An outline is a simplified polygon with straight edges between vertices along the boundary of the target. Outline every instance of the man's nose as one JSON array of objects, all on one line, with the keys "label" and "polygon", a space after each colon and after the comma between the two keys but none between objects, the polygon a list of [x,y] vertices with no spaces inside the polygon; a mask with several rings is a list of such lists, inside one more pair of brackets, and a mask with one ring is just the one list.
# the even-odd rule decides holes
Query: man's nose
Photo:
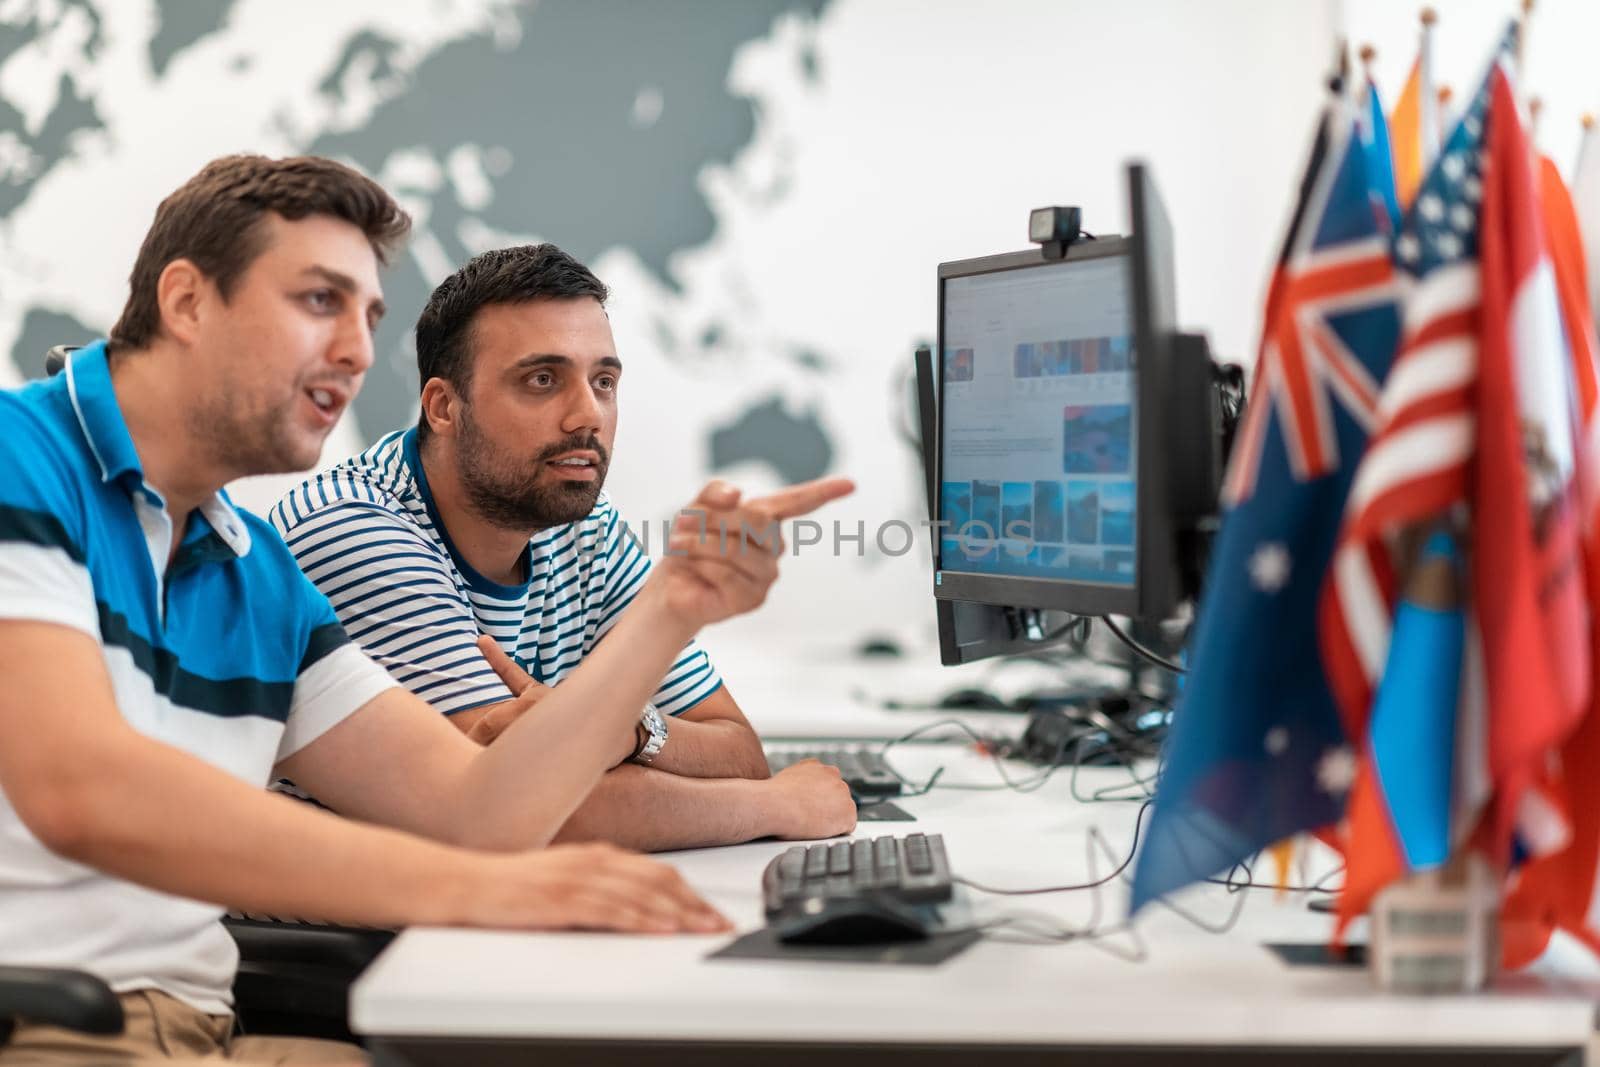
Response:
[{"label": "man's nose", "polygon": [[344,318],[330,354],[330,360],[351,375],[362,375],[373,365],[375,358],[375,336],[364,315],[352,315]]},{"label": "man's nose", "polygon": [[567,433],[572,434],[585,430],[598,431],[602,424],[603,412],[592,385],[587,382],[580,382],[571,390],[572,396],[571,402],[562,424],[562,429]]}]

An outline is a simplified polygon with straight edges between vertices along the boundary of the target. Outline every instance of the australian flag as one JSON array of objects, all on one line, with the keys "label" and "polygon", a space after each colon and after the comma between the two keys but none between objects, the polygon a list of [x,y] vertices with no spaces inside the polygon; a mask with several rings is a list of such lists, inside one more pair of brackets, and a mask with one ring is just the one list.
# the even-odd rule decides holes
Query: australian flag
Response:
[{"label": "australian flag", "polygon": [[1336,81],[1317,133],[1290,229],[1270,286],[1256,375],[1224,489],[1224,515],[1202,599],[1184,692],[1175,714],[1149,834],[1136,866],[1131,909],[1218,871],[1283,838],[1339,821],[1356,767],[1319,654],[1318,603],[1355,469],[1378,415],[1379,394],[1399,339],[1398,291],[1384,191],[1369,157],[1367,119]]}]

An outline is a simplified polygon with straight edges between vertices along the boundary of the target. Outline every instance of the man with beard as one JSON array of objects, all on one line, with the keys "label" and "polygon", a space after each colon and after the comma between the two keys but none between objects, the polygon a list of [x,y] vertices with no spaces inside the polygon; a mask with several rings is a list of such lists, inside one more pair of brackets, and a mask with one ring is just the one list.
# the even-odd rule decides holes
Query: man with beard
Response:
[{"label": "man with beard", "polygon": [[[637,713],[698,627],[756,607],[778,572],[773,556],[729,553],[687,531],[616,620],[610,641],[548,694],[520,694],[511,713],[538,699],[538,716],[511,722],[491,748],[472,744],[352,643],[270,525],[233,507],[221,487],[239,477],[308,467],[373,362],[372,330],[384,310],[378,267],[403,239],[410,221],[376,183],[330,160],[236,156],[214,161],[162,203],[133,265],[128,302],[109,338],[76,353],[58,377],[0,393],[0,839],[0,961],[90,971],[119,993],[127,1028],[116,1038],[80,1035],[24,1019],[0,1039],[0,1065],[258,1058],[261,1062],[354,1062],[360,1050],[237,1037],[229,1011],[238,951],[219,921],[224,907],[353,923],[715,932],[727,924],[666,866],[603,844],[544,848],[604,773],[637,750]],[[720,528],[767,527],[849,491],[836,479],[745,502],[727,486],[709,485],[696,502]],[[350,818],[335,817],[265,790],[274,770],[298,780]]]},{"label": "man with beard", "polygon": [[[616,431],[621,368],[604,305],[609,291],[588,269],[551,244],[493,250],[476,257],[435,289],[415,328],[422,411],[416,428],[391,433],[366,451],[310,479],[279,502],[270,515],[308,577],[328,596],[351,636],[404,685],[445,713],[467,735],[487,745],[536,697],[553,692],[600,645],[626,640],[609,634],[651,574],[651,566],[602,490]],[[761,837],[821,838],[853,829],[855,805],[835,769],[809,760],[771,777],[758,740],[705,654],[692,640],[682,648],[643,709],[631,758],[609,772],[556,836],[561,841],[604,840],[646,850],[725,844]],[[507,676],[526,699],[515,701]]]}]

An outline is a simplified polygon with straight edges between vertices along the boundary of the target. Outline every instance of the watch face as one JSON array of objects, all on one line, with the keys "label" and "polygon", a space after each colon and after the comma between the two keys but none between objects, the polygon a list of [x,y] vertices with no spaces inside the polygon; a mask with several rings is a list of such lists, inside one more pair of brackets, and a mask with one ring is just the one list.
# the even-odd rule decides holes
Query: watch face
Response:
[{"label": "watch face", "polygon": [[665,723],[658,710],[652,705],[646,705],[642,719],[651,734],[657,736],[664,736],[666,732]]},{"label": "watch face", "polygon": [[641,721],[648,731],[649,736],[639,756],[641,762],[648,763],[663,748],[668,736],[666,723],[654,705],[646,705]]}]

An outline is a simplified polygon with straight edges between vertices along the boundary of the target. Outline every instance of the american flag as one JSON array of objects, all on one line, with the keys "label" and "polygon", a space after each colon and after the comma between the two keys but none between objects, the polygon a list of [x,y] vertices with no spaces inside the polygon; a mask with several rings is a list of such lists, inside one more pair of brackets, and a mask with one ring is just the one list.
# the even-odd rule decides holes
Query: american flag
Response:
[{"label": "american flag", "polygon": [[1364,715],[1385,666],[1397,593],[1395,572],[1385,535],[1445,514],[1454,504],[1465,502],[1475,438],[1475,394],[1478,351],[1477,336],[1481,283],[1478,253],[1485,147],[1487,87],[1474,98],[1424,182],[1395,242],[1395,259],[1408,283],[1402,313],[1402,342],[1378,402],[1375,429],[1352,486],[1323,604],[1322,649],[1339,702],[1347,717]]}]

